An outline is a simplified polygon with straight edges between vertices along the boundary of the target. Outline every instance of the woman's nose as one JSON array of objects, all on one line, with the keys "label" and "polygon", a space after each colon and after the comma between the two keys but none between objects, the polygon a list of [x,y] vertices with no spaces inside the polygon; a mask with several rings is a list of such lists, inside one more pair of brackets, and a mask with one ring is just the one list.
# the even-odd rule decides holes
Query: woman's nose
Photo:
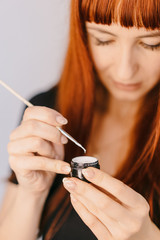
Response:
[{"label": "woman's nose", "polygon": [[125,47],[126,48],[122,48],[119,54],[119,56],[117,60],[117,66],[115,70],[116,70],[117,80],[120,82],[125,83],[129,83],[133,80],[132,79],[136,73],[138,69],[138,62],[135,55],[134,57],[134,55],[133,51],[129,48]]}]

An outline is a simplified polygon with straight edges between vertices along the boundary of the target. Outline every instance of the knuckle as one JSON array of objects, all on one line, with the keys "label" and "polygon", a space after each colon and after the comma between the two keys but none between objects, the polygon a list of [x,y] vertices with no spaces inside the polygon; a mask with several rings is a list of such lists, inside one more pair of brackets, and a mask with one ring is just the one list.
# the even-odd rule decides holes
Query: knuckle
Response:
[{"label": "knuckle", "polygon": [[35,121],[34,120],[30,120],[27,122],[25,127],[28,133],[32,133],[36,131],[37,127],[37,125]]},{"label": "knuckle", "polygon": [[116,233],[116,239],[119,240],[128,240],[130,236],[130,234],[126,233],[128,232],[122,231],[120,233],[119,231],[117,235]]},{"label": "knuckle", "polygon": [[148,208],[142,207],[142,209],[140,210],[138,215],[141,221],[143,221],[143,219],[144,219],[149,215],[149,211]]},{"label": "knuckle", "polygon": [[61,142],[61,132],[60,134],[59,130],[55,129],[53,133],[53,142]]},{"label": "knuckle", "polygon": [[140,200],[137,202],[139,202],[139,206],[137,206],[138,211],[137,212],[138,216],[142,219],[146,217],[149,213],[150,209],[150,207],[147,201],[140,195]]},{"label": "knuckle", "polygon": [[46,122],[50,122],[54,123],[56,120],[57,113],[58,114],[59,114],[56,110],[48,108],[49,107],[42,107],[42,108],[44,112],[44,117]]},{"label": "knuckle", "polygon": [[23,171],[26,167],[27,166],[27,162],[25,158],[25,161],[23,158],[12,155],[10,156],[9,157],[9,164],[12,170],[16,171],[14,172],[19,172]]},{"label": "knuckle", "polygon": [[108,208],[109,204],[107,200],[105,201],[101,201],[100,205],[99,206],[100,210],[103,211]]},{"label": "knuckle", "polygon": [[46,169],[46,164],[47,166],[45,159],[42,158],[39,162],[39,165],[40,169],[43,169],[41,170]]},{"label": "knuckle", "polygon": [[40,138],[34,138],[33,143],[35,150],[36,150],[40,149],[44,147],[44,140]]},{"label": "knuckle", "polygon": [[87,225],[92,229],[96,228],[97,224],[97,220],[93,217],[90,217],[89,221],[88,221]]},{"label": "knuckle", "polygon": [[125,225],[120,224],[120,227],[115,230],[115,234],[114,235],[115,239],[120,240],[126,240],[130,239],[131,235],[132,235],[130,230],[131,229],[127,227],[128,225],[127,226]]},{"label": "knuckle", "polygon": [[54,147],[48,146],[47,151],[47,153],[48,157],[53,158],[54,158],[55,154],[55,152],[53,148]]},{"label": "knuckle", "polygon": [[27,107],[24,112],[23,116],[23,120],[27,119],[28,117],[31,113],[31,111],[32,107]]},{"label": "knuckle", "polygon": [[45,107],[43,107],[43,109],[45,112],[45,118],[46,122],[50,122],[53,118],[53,111],[52,111],[49,109]]},{"label": "knuckle", "polygon": [[105,180],[105,175],[100,173],[97,175],[97,180],[99,183],[103,183]]},{"label": "knuckle", "polygon": [[16,130],[12,130],[9,136],[9,140],[12,141],[14,139],[15,131]]},{"label": "knuckle", "polygon": [[[102,212],[102,210],[98,207],[99,208],[95,207],[95,205],[94,204],[90,204],[89,209],[93,214],[94,212],[94,215],[98,217],[99,216],[101,216]],[[103,210],[103,212],[104,212],[104,211]]]},{"label": "knuckle", "polygon": [[114,192],[116,196],[118,196],[123,195],[123,194],[126,190],[125,191],[126,187],[125,185],[122,181],[120,185],[118,183],[117,186],[115,188]]},{"label": "knuckle", "polygon": [[9,164],[12,170],[13,168],[13,170],[16,169],[17,165],[16,159],[15,156],[9,156]]},{"label": "knuckle", "polygon": [[54,171],[58,173],[61,172],[61,165],[59,161],[54,160]]},{"label": "knuckle", "polygon": [[128,235],[128,237],[129,237],[136,233],[140,230],[141,226],[141,221],[138,219],[133,220],[135,221],[130,221],[130,228],[127,228],[126,231]]},{"label": "knuckle", "polygon": [[143,215],[144,217],[148,215],[150,210],[150,207],[147,201],[145,200],[144,199],[143,210]]}]

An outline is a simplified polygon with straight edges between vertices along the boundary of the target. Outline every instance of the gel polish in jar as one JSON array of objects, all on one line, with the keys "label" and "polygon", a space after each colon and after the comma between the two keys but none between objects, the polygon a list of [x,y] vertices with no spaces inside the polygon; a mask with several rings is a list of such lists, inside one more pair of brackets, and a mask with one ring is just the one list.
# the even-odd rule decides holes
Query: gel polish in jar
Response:
[{"label": "gel polish in jar", "polygon": [[86,182],[90,182],[83,176],[82,171],[84,169],[90,167],[94,167],[98,169],[100,169],[100,166],[97,158],[89,156],[78,156],[80,157],[76,157],[72,159],[71,164],[71,177],[75,177]]}]

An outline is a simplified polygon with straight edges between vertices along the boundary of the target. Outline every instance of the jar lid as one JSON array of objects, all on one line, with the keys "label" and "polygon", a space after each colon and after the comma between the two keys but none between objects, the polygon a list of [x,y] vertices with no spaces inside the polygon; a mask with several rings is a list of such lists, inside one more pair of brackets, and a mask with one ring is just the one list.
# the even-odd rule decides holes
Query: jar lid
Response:
[{"label": "jar lid", "polygon": [[88,156],[78,156],[80,157],[76,157],[72,159],[71,164],[72,167],[80,167],[85,168],[90,166],[90,167],[94,166],[98,164],[98,159],[94,157]]}]

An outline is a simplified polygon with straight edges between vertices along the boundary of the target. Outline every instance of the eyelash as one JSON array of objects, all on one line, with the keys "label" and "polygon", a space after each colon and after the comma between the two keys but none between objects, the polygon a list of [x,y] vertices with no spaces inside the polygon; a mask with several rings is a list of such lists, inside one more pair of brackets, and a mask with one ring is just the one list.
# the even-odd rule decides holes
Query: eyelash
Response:
[{"label": "eyelash", "polygon": [[96,39],[96,45],[98,46],[103,45],[101,46],[108,45],[114,41],[110,40],[112,41],[104,41],[106,42],[101,41],[98,39]]},{"label": "eyelash", "polygon": [[[153,51],[160,48],[160,43],[156,45],[148,45],[141,42],[140,45],[144,47],[146,49],[152,50]],[[110,45],[108,44],[113,43],[113,40],[109,41],[103,41],[105,42],[98,40],[100,39],[96,39],[96,44],[97,46],[101,46]]]},{"label": "eyelash", "polygon": [[141,42],[140,45],[141,45],[145,48],[153,51],[160,48],[160,43],[159,43],[156,45],[148,45]]}]

